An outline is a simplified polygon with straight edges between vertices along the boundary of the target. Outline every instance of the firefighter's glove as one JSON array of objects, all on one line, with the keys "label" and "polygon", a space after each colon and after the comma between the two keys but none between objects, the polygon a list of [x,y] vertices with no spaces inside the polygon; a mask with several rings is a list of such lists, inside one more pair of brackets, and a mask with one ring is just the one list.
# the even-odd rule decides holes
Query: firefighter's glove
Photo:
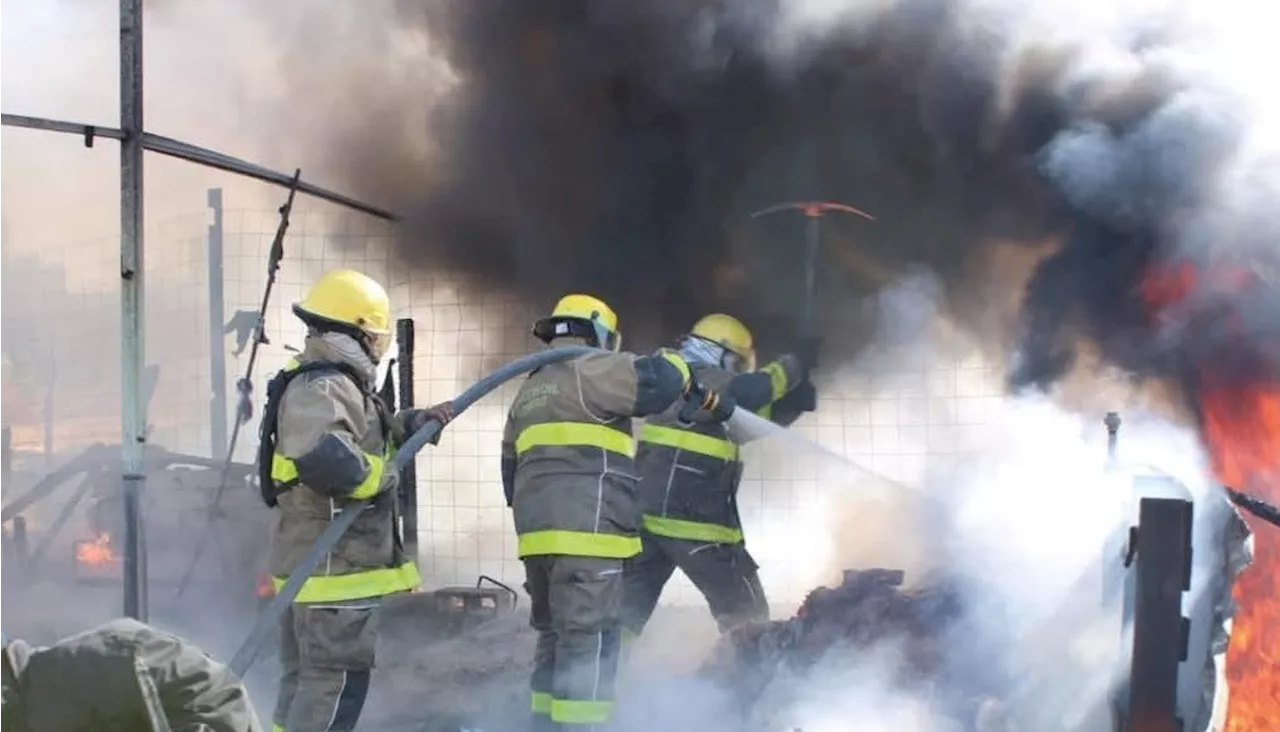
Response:
[{"label": "firefighter's glove", "polygon": [[812,412],[816,410],[817,404],[817,398],[816,389],[810,380],[807,379],[784,397],[784,401],[793,409],[800,412]]},{"label": "firefighter's glove", "polygon": [[438,444],[440,435],[443,429],[454,417],[452,402],[444,402],[425,409],[412,409],[402,410],[397,416],[405,433],[406,437],[415,433],[426,426],[429,422],[436,421],[440,423],[441,429],[429,442],[434,445]]},{"label": "firefighter's glove", "polygon": [[696,423],[722,422],[728,419],[733,413],[736,407],[734,400],[729,396],[708,388],[693,380],[679,414],[680,421],[687,424]]}]

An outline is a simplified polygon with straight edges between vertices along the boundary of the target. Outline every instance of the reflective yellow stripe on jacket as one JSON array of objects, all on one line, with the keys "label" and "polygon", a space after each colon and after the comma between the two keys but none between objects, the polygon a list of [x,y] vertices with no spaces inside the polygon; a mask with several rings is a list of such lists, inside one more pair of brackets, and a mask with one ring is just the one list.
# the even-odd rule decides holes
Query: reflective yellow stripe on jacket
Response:
[{"label": "reflective yellow stripe on jacket", "polygon": [[772,419],[773,403],[782,398],[787,393],[788,383],[786,371],[783,365],[779,361],[774,361],[761,368],[759,372],[769,374],[771,385],[771,402],[756,411],[756,414],[767,419]]},{"label": "reflective yellow stripe on jacket", "polygon": [[[641,549],[640,537],[567,530],[544,530],[521,534],[518,538],[518,557],[556,554],[624,559],[637,555]],[[606,425],[574,422],[550,422],[528,426],[517,437],[515,444],[517,456],[537,447],[594,447],[631,458],[635,456],[635,442],[630,434]]]},{"label": "reflective yellow stripe on jacket", "polygon": [[[370,468],[368,475],[350,494],[351,498],[359,500],[368,499],[377,495],[387,459],[365,451],[364,455],[369,464]],[[298,473],[295,462],[277,452],[272,456],[271,477],[281,487],[292,485],[298,481]]]},{"label": "reflective yellow stripe on jacket", "polygon": [[677,428],[645,423],[641,430],[640,441],[670,447],[727,461],[737,460],[739,453],[738,446],[732,441]]},{"label": "reflective yellow stripe on jacket", "polygon": [[631,435],[606,425],[574,422],[550,422],[528,426],[518,436],[515,444],[517,456],[537,447],[571,447],[582,446],[599,448],[633,458],[635,454],[635,444]]},{"label": "reflective yellow stripe on jacket", "polygon": [[[739,456],[739,447],[732,441],[677,428],[646,423],[641,430],[641,442],[669,447],[727,461],[736,461]],[[723,525],[646,514],[643,519],[645,529],[656,535],[680,539],[713,543],[741,543],[744,535],[740,529]]]},{"label": "reflective yellow stripe on jacket", "polygon": [[[417,566],[411,561],[407,561],[399,566],[365,570],[338,575],[319,575],[308,577],[294,601],[298,603],[318,603],[378,597],[413,590],[421,584],[421,579]],[[277,592],[285,585],[287,578],[274,577],[273,583]]]}]

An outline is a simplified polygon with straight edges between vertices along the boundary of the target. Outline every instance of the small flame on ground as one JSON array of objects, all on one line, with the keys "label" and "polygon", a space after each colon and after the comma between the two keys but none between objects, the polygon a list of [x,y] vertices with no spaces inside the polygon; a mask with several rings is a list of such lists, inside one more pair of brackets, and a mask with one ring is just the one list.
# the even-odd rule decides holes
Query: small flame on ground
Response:
[{"label": "small flame on ground", "polygon": [[108,533],[102,532],[94,540],[77,542],[75,546],[75,558],[78,563],[90,565],[101,565],[110,563],[116,560],[116,556],[111,545],[111,538]]},{"label": "small flame on ground", "polygon": [[[1246,516],[1255,535],[1254,562],[1238,579],[1233,593],[1239,608],[1234,619],[1227,657],[1229,704],[1225,732],[1253,732],[1271,727],[1280,711],[1280,537],[1275,528]],[[1236,383],[1213,372],[1210,364],[1201,364],[1197,375],[1202,435],[1217,481],[1274,503],[1280,502],[1280,383]],[[1198,285],[1197,270],[1188,263],[1182,263],[1149,275],[1142,285],[1143,294],[1158,321],[1177,305]],[[1249,270],[1243,268],[1220,271],[1202,285],[1212,287],[1248,287],[1252,284]]]},{"label": "small flame on ground", "polygon": [[259,574],[255,583],[255,593],[258,598],[267,599],[275,596],[276,592],[272,576],[267,571]]}]

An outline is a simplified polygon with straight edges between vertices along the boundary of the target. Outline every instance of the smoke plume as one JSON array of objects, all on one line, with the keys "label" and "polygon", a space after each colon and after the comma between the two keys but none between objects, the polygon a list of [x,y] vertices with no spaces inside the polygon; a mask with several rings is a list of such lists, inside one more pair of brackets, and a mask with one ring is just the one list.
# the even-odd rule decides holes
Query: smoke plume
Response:
[{"label": "smoke plume", "polygon": [[[977,312],[988,310],[991,262],[1010,246],[1041,254],[1024,292],[1014,385],[1048,385],[1072,368],[1079,341],[1096,343],[1105,359],[1140,372],[1166,374],[1179,353],[1220,346],[1222,327],[1175,328],[1177,338],[1154,338],[1136,290],[1150,264],[1177,258],[1254,264],[1275,256],[1267,240],[1271,165],[1251,137],[1257,105],[1231,74],[1248,67],[1250,46],[1238,46],[1224,69],[1219,23],[1183,17],[1170,8],[1090,7],[950,0],[905,0],[880,3],[576,2],[514,3],[401,0],[398,29],[414,28],[457,80],[445,90],[397,88],[413,105],[430,94],[429,150],[414,145],[390,155],[402,118],[380,115],[329,145],[350,185],[405,212],[400,248],[414,265],[466,274],[476,286],[518,292],[542,308],[565,290],[588,289],[614,301],[629,330],[671,335],[707,309],[732,309],[780,346],[797,327],[804,269],[803,220],[798,213],[751,219],[751,212],[777,202],[819,198],[847,202],[877,215],[876,223],[828,214],[818,268],[820,328],[834,348],[858,346],[864,322],[845,305],[910,265],[924,264],[942,276],[952,308],[976,328]],[[1274,287],[1248,295],[1250,313],[1276,306]],[[1250,322],[1258,336],[1275,343],[1274,325]],[[1244,298],[1204,287],[1195,299]],[[1023,270],[1004,289],[1022,287]]]}]

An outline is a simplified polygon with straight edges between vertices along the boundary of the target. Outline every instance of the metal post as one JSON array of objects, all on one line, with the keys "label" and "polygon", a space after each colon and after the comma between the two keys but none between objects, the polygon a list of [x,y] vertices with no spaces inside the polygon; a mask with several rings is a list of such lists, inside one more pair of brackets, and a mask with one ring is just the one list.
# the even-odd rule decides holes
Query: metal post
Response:
[{"label": "metal post", "polygon": [[11,478],[12,474],[12,428],[5,424],[0,430],[0,479],[4,488],[9,488],[13,486]]},{"label": "metal post", "polygon": [[147,571],[144,524],[141,511],[144,482],[145,414],[141,384],[145,350],[144,336],[143,155],[143,75],[142,0],[120,0],[120,115],[123,138],[121,145],[121,329],[123,501],[125,515],[123,611],[125,615],[141,621],[147,621]]},{"label": "metal post", "polygon": [[207,204],[213,212],[213,222],[208,226],[207,241],[207,266],[209,309],[209,337],[211,390],[210,413],[211,437],[211,458],[223,458],[228,451],[226,352],[223,324],[225,315],[223,260],[223,214],[222,191],[219,187],[207,190]]},{"label": "metal post", "polygon": [[1183,726],[1176,707],[1180,663],[1186,659],[1190,625],[1182,615],[1183,594],[1190,588],[1193,503],[1173,498],[1143,498],[1140,502],[1140,516],[1137,533],[1136,585],[1132,659],[1126,732],[1180,732]]},{"label": "metal post", "polygon": [[43,450],[45,469],[52,469],[54,457],[54,401],[56,381],[56,360],[51,358],[50,370],[46,377],[43,411]]},{"label": "metal post", "polygon": [[1118,431],[1121,425],[1121,418],[1117,412],[1108,412],[1103,420],[1108,433],[1108,441],[1107,445],[1108,455],[1108,468],[1116,468],[1116,455],[1118,436]]},{"label": "metal post", "polygon": [[[398,347],[398,405],[400,409],[412,408],[415,404],[414,385],[414,321],[410,317],[397,320],[396,335]],[[415,562],[418,558],[418,511],[416,469],[415,461],[411,460],[406,465],[402,473],[401,510],[403,532],[406,551]]]}]

